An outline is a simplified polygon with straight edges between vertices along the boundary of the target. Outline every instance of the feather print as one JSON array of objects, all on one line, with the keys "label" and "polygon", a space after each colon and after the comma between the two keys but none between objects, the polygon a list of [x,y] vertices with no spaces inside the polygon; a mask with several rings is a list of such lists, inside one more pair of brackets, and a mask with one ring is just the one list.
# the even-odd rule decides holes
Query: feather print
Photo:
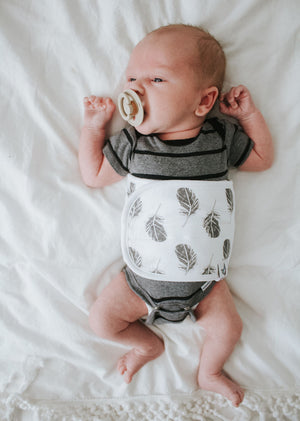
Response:
[{"label": "feather print", "polygon": [[129,196],[134,192],[136,187],[135,183],[131,182],[130,183],[129,187],[127,191],[127,195]]},{"label": "feather print", "polygon": [[166,273],[161,270],[159,270],[160,259],[159,259],[155,269],[150,273],[160,274],[164,274]]},{"label": "feather print", "polygon": [[224,259],[228,259],[228,258],[230,254],[230,240],[228,239],[226,239],[223,244],[223,255]]},{"label": "feather print", "polygon": [[222,273],[225,277],[226,273],[226,265],[224,264],[222,269],[221,270]]},{"label": "feather print", "polygon": [[204,220],[203,225],[208,235],[212,238],[217,238],[220,234],[220,227],[218,219],[220,218],[219,214],[218,213],[214,211],[215,203],[212,210],[207,216]]},{"label": "feather print", "polygon": [[140,198],[137,198],[133,204],[130,209],[129,216],[130,218],[134,218],[134,217],[138,216],[142,209],[142,202]]},{"label": "feather print", "polygon": [[180,262],[179,268],[183,270],[187,273],[194,267],[197,261],[197,257],[195,252],[194,251],[189,245],[185,244],[180,244],[176,246],[175,251],[176,255]]},{"label": "feather print", "polygon": [[202,275],[206,275],[215,273],[216,269],[216,268],[211,265],[213,257],[213,254],[210,260],[209,264],[204,270],[202,274]]},{"label": "feather print", "polygon": [[131,247],[129,247],[129,255],[131,259],[137,267],[141,267],[142,265],[142,258],[138,251]]},{"label": "feather print", "polygon": [[199,202],[195,194],[191,189],[187,188],[179,188],[177,191],[177,198],[181,207],[180,213],[186,216],[187,217],[185,222],[183,226],[188,222],[189,217],[197,211],[199,207]]},{"label": "feather print", "polygon": [[209,267],[205,268],[202,274],[202,275],[206,275],[215,273],[216,269],[212,266],[207,266]]},{"label": "feather print", "polygon": [[150,217],[147,222],[146,225],[146,231],[148,234],[154,241],[161,242],[165,241],[167,237],[167,234],[163,225],[163,223],[164,219],[161,217],[157,215],[159,208],[158,209],[154,216]]},{"label": "feather print", "polygon": [[229,188],[224,189],[226,190],[226,197],[228,205],[228,210],[232,213],[234,208],[233,193],[231,189]]}]

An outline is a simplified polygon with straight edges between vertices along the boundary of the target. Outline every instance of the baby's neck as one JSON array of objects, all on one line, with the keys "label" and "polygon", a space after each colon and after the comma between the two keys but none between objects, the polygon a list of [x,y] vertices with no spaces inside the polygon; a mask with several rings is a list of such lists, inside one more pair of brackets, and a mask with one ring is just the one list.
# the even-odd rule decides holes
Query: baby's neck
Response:
[{"label": "baby's neck", "polygon": [[185,130],[181,131],[172,132],[164,133],[159,133],[158,135],[159,139],[164,141],[173,140],[179,140],[190,139],[196,137],[199,133],[201,129],[202,125],[201,123],[201,125],[195,128]]}]

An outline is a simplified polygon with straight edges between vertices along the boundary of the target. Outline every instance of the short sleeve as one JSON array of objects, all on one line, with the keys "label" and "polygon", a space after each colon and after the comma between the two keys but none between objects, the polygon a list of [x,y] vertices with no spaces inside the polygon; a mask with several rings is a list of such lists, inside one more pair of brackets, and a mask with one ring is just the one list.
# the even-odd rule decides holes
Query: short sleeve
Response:
[{"label": "short sleeve", "polygon": [[224,121],[225,127],[225,142],[228,152],[228,163],[229,167],[239,167],[247,160],[254,145],[254,143],[250,137],[243,131],[241,127],[236,124],[232,123],[228,121]]},{"label": "short sleeve", "polygon": [[128,129],[124,129],[119,133],[111,137],[107,140],[103,149],[103,153],[115,171],[122,176],[126,176],[129,171],[130,161],[132,153],[136,138],[135,131]]}]

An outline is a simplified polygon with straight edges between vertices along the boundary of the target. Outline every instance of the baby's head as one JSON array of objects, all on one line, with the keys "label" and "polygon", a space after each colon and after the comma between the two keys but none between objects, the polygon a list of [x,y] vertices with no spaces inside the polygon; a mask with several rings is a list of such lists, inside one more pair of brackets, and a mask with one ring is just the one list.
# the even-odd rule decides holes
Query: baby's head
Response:
[{"label": "baby's head", "polygon": [[186,25],[170,25],[158,29],[147,35],[134,49],[131,55],[126,72],[127,81],[125,88],[134,90],[139,96],[143,105],[145,115],[142,124],[137,127],[138,131],[143,134],[157,133],[163,140],[192,137],[193,133],[199,130],[207,114],[213,106],[222,88],[225,70],[225,55],[219,43],[207,32],[197,27]]},{"label": "baby's head", "polygon": [[[191,48],[189,51],[194,68],[194,70],[199,80],[203,85],[203,87],[216,86],[220,93],[222,89],[225,73],[226,61],[224,52],[220,44],[210,33],[199,27],[190,25],[180,24],[175,24],[158,28],[147,35],[146,38],[155,35],[162,37],[163,35],[171,37],[176,36],[182,37],[183,44],[186,42],[190,44]],[[175,45],[175,49],[179,48],[179,45]],[[184,50],[188,45],[183,45]]]}]

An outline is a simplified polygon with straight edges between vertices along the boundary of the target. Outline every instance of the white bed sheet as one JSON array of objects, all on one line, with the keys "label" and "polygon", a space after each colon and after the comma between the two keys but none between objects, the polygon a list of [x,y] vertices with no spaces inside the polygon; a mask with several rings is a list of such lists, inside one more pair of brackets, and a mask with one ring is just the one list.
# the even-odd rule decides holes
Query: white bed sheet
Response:
[{"label": "white bed sheet", "polygon": [[[1,0],[0,5],[0,104],[1,120],[0,139],[1,193],[0,216],[0,394],[0,419],[73,420],[163,420],[300,420],[300,414],[300,314],[299,133],[300,4],[297,0],[281,1],[165,0],[91,1],[77,0]],[[188,319],[181,325],[166,325],[155,330],[165,338],[166,352],[160,358],[144,367],[129,386],[123,384],[116,371],[116,361],[125,348],[93,336],[88,326],[88,311],[97,294],[122,267],[120,244],[120,215],[125,192],[124,182],[99,190],[88,189],[81,181],[77,159],[79,133],[82,122],[82,97],[91,94],[117,96],[122,86],[123,74],[131,49],[147,32],[161,25],[178,22],[203,25],[222,41],[228,61],[226,87],[242,83],[248,86],[268,123],[274,139],[276,158],[273,167],[264,173],[233,173],[237,202],[236,238],[228,281],[244,324],[242,338],[225,368],[246,390],[245,400],[239,409],[234,409],[222,397],[198,390],[195,377],[203,336]],[[117,114],[109,131],[113,133],[124,126]]]}]

